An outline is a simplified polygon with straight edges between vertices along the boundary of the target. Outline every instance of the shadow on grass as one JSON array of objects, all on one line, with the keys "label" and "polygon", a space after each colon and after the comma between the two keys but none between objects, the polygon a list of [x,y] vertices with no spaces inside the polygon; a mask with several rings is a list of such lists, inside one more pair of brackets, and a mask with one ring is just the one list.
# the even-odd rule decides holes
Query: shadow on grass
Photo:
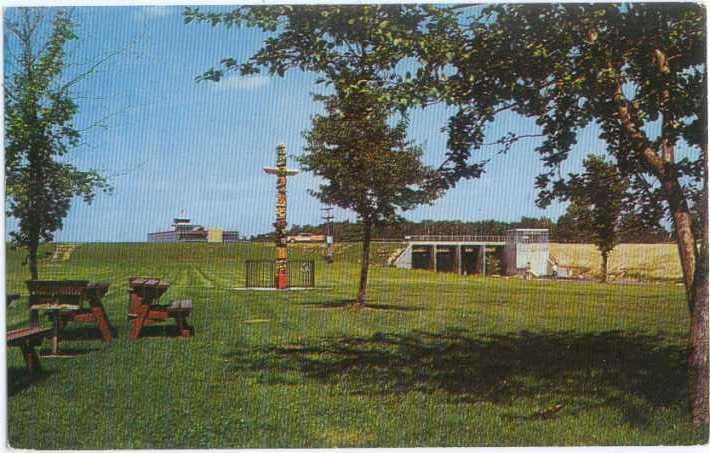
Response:
[{"label": "shadow on grass", "polygon": [[[685,348],[667,344],[662,337],[611,331],[589,334],[570,332],[535,333],[523,332],[505,335],[469,336],[463,331],[436,333],[414,331],[405,335],[377,334],[367,337],[343,337],[319,339],[312,344],[295,344],[253,350],[242,348],[227,355],[235,372],[254,372],[270,382],[279,382],[274,377],[281,373],[298,371],[307,379],[325,383],[345,382],[352,392],[373,395],[415,391],[442,394],[462,402],[486,402],[505,405],[527,398],[543,405],[563,404],[565,408],[560,412],[568,415],[600,406],[613,407],[621,410],[628,421],[639,426],[647,424],[654,409],[672,405],[685,404],[687,392]],[[536,408],[532,408],[530,418],[536,417]]]},{"label": "shadow on grass", "polygon": [[[61,356],[65,356],[69,359],[73,357],[78,357],[92,353],[100,350],[100,348],[94,347],[79,348],[65,347],[61,341],[58,343],[57,354]],[[49,360],[53,360],[52,354],[51,347],[45,345],[44,347],[36,349],[44,361],[45,358]],[[62,357],[58,358],[62,360]]]},{"label": "shadow on grass", "polygon": [[333,308],[346,308],[370,310],[395,311],[422,311],[424,307],[388,304],[374,304],[368,303],[361,307],[356,305],[355,300],[349,299],[339,299],[341,300],[332,301],[300,302],[298,305],[314,308],[326,309]]},{"label": "shadow on grass", "polygon": [[8,397],[12,397],[33,385],[41,382],[45,380],[50,376],[56,372],[54,371],[43,368],[31,374],[27,371],[25,367],[7,367],[7,374]]},{"label": "shadow on grass", "polygon": [[[103,339],[100,331],[98,327],[82,326],[80,327],[67,327],[60,332],[60,341],[66,341],[101,340]],[[112,326],[111,330],[114,341],[118,338],[118,330]]]},{"label": "shadow on grass", "polygon": [[[149,326],[143,327],[140,333],[140,338],[161,337],[181,337],[180,330],[174,322],[171,325],[168,320],[165,324],[157,324]],[[194,328],[191,324],[189,328],[194,337]]]}]

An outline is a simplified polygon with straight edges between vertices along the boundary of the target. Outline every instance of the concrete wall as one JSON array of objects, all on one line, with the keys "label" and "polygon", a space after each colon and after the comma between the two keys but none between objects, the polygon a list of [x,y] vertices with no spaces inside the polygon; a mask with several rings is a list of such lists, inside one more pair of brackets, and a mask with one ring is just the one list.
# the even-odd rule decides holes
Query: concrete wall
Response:
[{"label": "concrete wall", "polygon": [[394,262],[394,265],[399,268],[412,269],[412,245],[408,244],[405,249]]},{"label": "concrete wall", "polygon": [[537,276],[541,276],[549,274],[548,273],[549,244],[533,243],[520,243],[516,245],[516,264],[518,268],[529,268],[532,273]]},{"label": "concrete wall", "polygon": [[541,243],[507,243],[504,248],[504,271],[506,275],[515,275],[530,267],[530,271],[537,276],[542,276],[550,274],[549,263],[549,244]]},{"label": "concrete wall", "polygon": [[[562,273],[572,269],[572,276],[585,276],[594,277],[598,275],[601,262],[601,258],[595,246],[591,244],[572,244],[551,243],[547,244],[507,244],[504,248],[504,272],[509,276],[517,273],[516,267],[523,268],[530,262],[533,272],[537,275],[549,275],[552,271],[548,260],[556,260]],[[611,252],[609,263],[610,274],[621,278],[625,276],[632,277],[639,275],[648,278],[676,279],[682,276],[676,244],[671,243],[664,244],[620,244]],[[394,264],[397,268],[412,268],[412,245],[410,243]],[[516,246],[521,246],[520,254],[516,256]],[[547,251],[534,248],[547,246]]]},{"label": "concrete wall", "polygon": [[[683,277],[676,243],[663,243],[661,244],[619,244],[611,253],[609,259],[609,271],[612,276],[629,277],[642,276],[646,278],[671,279],[677,279]],[[584,276],[595,277],[600,275],[601,257],[597,248],[591,244],[574,244],[550,243],[550,258],[558,261],[559,266],[571,268],[574,276]]]}]

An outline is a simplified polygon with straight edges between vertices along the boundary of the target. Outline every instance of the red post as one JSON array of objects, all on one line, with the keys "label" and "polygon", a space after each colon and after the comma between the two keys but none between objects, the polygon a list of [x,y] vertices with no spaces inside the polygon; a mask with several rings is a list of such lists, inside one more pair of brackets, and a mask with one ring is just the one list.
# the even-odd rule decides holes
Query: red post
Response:
[{"label": "red post", "polygon": [[276,281],[276,285],[277,289],[287,289],[288,287],[288,277],[286,272],[283,268],[277,272]]}]

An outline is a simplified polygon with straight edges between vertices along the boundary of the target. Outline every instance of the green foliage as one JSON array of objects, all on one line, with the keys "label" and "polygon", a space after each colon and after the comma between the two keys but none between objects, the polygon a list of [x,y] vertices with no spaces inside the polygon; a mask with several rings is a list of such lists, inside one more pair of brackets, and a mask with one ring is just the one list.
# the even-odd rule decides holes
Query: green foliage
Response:
[{"label": "green foliage", "polygon": [[[273,257],[273,246],[258,244],[82,244],[69,259],[51,267],[52,277],[103,279],[112,283],[104,304],[118,335],[111,346],[103,346],[86,325],[69,324],[58,349],[80,353],[70,360],[42,358],[43,374],[27,380],[18,348],[7,349],[8,390],[7,409],[8,442],[13,448],[62,449],[257,448],[586,445],[685,445],[706,442],[707,431],[692,428],[685,397],[688,386],[683,368],[688,322],[683,290],[673,284],[629,286],[474,277],[372,266],[370,290],[371,309],[351,310],[346,299],[355,290],[359,244],[353,244],[330,265],[316,263],[317,285],[331,289],[277,294],[229,290],[243,282],[244,260]],[[194,338],[174,338],[173,323],[147,327],[148,336],[136,342],[129,341],[127,278],[133,275],[155,275],[173,282],[166,299],[192,298]],[[27,325],[25,278],[19,251],[8,251],[7,289],[24,293],[6,312],[8,329]],[[293,256],[307,257],[311,248],[300,244],[291,248]],[[546,409],[562,403],[561,411],[546,416]],[[39,350],[46,353],[51,345],[46,340]]]},{"label": "green foliage", "polygon": [[[419,34],[418,28],[427,17],[429,7],[414,5],[298,5],[275,5],[271,6],[243,6],[226,13],[203,12],[197,8],[185,8],[185,23],[202,22],[213,25],[258,27],[264,31],[276,34],[266,40],[263,47],[241,64],[236,58],[223,58],[220,68],[214,68],[199,77],[205,80],[220,80],[226,72],[235,71],[243,75],[253,74],[263,68],[271,75],[283,75],[287,70],[295,68],[323,75],[319,83],[348,85],[350,89],[359,89],[358,80],[346,80],[341,70],[358,66],[371,68],[374,73],[394,70],[398,62],[411,54],[414,43],[413,36]],[[383,92],[379,95],[386,97],[392,93]]]},{"label": "green foliage", "polygon": [[[390,223],[373,226],[372,239],[403,240],[405,236],[420,235],[505,235],[506,230],[518,228],[548,228],[551,242],[563,242],[586,243],[590,241],[588,231],[574,221],[574,217],[569,212],[560,216],[557,222],[545,217],[536,218],[524,217],[517,221],[507,222],[492,220],[472,221],[450,220],[425,220],[417,222],[403,219]],[[648,217],[637,211],[629,211],[625,209],[622,218],[623,227],[619,233],[620,243],[651,243],[668,242],[672,240],[672,233],[657,224],[650,226]],[[336,242],[344,241],[349,242],[362,240],[362,223],[345,221],[333,222],[332,226]],[[303,232],[314,234],[324,234],[325,224],[313,225],[293,225],[288,234]],[[253,239],[273,241],[273,231],[253,237]]]},{"label": "green foliage", "polygon": [[[313,120],[313,128],[304,134],[308,143],[299,159],[302,167],[325,180],[318,190],[310,192],[323,202],[356,212],[363,226],[363,254],[357,303],[365,304],[372,226],[397,221],[399,210],[407,210],[437,198],[440,192],[432,187],[436,173],[421,162],[422,150],[406,142],[407,123],[405,117],[393,128],[388,122],[392,116],[392,109],[378,102],[375,88],[369,89],[363,84],[363,90],[347,93],[337,90],[335,95],[320,98],[325,102],[326,115],[317,115]],[[364,68],[356,68],[357,73]]]},{"label": "green foliage", "polygon": [[[451,9],[430,5],[274,5],[270,6],[243,6],[226,13],[203,12],[198,8],[186,8],[184,15],[186,23],[199,22],[215,25],[256,27],[271,34],[262,47],[251,56],[241,61],[234,57],[222,59],[221,65],[199,76],[198,80],[220,81],[229,72],[248,75],[265,71],[269,74],[283,76],[287,70],[298,69],[319,75],[316,83],[331,87],[342,103],[346,97],[359,97],[355,102],[363,102],[366,96],[371,107],[382,106],[383,112],[398,111],[403,115],[410,107],[424,103],[430,98],[429,89],[420,90],[409,67],[414,69],[420,84],[424,81],[434,82],[413,58],[420,51],[452,53],[450,48],[442,49],[438,40],[434,42],[426,37],[443,31],[457,20]],[[469,163],[463,166],[457,156],[450,155],[437,169],[436,179],[432,180],[432,190],[444,189],[460,178],[478,178],[482,172],[482,163]]]},{"label": "green foliage", "polygon": [[[545,207],[554,197],[557,168],[567,159],[580,131],[594,123],[601,128],[600,139],[604,140],[620,171],[626,175],[632,175],[644,190],[636,193],[654,196],[652,206],[663,204],[672,211],[685,211],[692,194],[699,192],[703,173],[701,145],[706,141],[705,7],[696,3],[670,4],[559,4],[501,4],[462,13],[458,21],[434,19],[436,32],[425,37],[431,46],[419,48],[418,55],[427,71],[417,86],[419,93],[431,86],[433,78],[438,91],[434,97],[459,106],[449,125],[449,149],[459,166],[464,166],[472,151],[493,142],[504,150],[525,137],[538,136],[545,138],[537,150],[548,169],[538,178],[539,204]],[[513,112],[536,120],[538,131],[512,131],[501,137],[488,138],[486,127],[506,112]],[[675,145],[683,141],[691,148],[687,158],[675,159]],[[658,120],[661,132],[656,139],[648,130],[648,126]],[[451,53],[441,51],[447,45]]]},{"label": "green foliage", "polygon": [[435,172],[421,163],[421,149],[406,142],[406,121],[402,120],[393,128],[388,123],[391,112],[379,105],[374,95],[368,92],[355,94],[338,93],[325,99],[326,115],[317,115],[313,120],[313,128],[305,134],[307,145],[299,161],[304,168],[326,181],[314,195],[323,202],[355,211],[363,223],[368,226],[395,221],[399,210],[407,210],[436,198],[437,193],[425,187],[433,178]]},{"label": "green foliage", "polygon": [[[422,150],[406,142],[406,107],[412,103],[398,98],[397,83],[412,77],[399,75],[395,69],[400,62],[413,53],[414,37],[420,34],[420,26],[428,17],[429,7],[407,5],[317,6],[275,6],[239,7],[228,13],[205,13],[195,8],[186,8],[184,14],[186,23],[194,21],[228,26],[241,25],[260,28],[272,34],[253,55],[241,63],[235,58],[223,58],[220,69],[213,68],[197,79],[218,81],[230,70],[246,76],[265,69],[270,75],[282,75],[291,68],[319,74],[318,83],[330,85],[335,93],[327,96],[315,95],[315,100],[325,103],[326,115],[315,116],[311,130],[305,133],[309,145],[300,160],[304,167],[327,181],[315,195],[323,202],[354,210],[367,225],[395,220],[398,209],[405,210],[434,199],[440,193],[432,188],[436,174],[420,162]],[[390,125],[397,115],[399,120],[395,126]],[[430,190],[422,190],[428,184]]]},{"label": "green foliage", "polygon": [[558,185],[558,190],[563,192],[560,197],[571,202],[567,213],[580,230],[587,232],[590,241],[594,243],[603,255],[607,255],[616,245],[620,239],[620,232],[623,226],[622,217],[625,202],[632,197],[629,193],[630,184],[629,178],[622,176],[615,165],[596,155],[590,155],[583,162],[585,172],[580,175],[572,174],[562,190]]},{"label": "green foliage", "polygon": [[583,162],[584,174],[570,174],[567,181],[562,180],[555,185],[554,196],[562,200],[570,202],[567,211],[558,221],[558,235],[569,236],[569,240],[580,242],[591,242],[596,245],[602,256],[602,277],[606,279],[607,269],[606,265],[609,254],[618,243],[656,237],[665,240],[669,239],[667,233],[659,226],[662,216],[662,209],[656,205],[656,209],[645,208],[638,202],[641,198],[634,189],[632,177],[622,175],[616,165],[597,155],[589,155]]},{"label": "green foliage", "polygon": [[87,203],[91,202],[97,190],[108,190],[106,180],[95,170],[84,171],[67,162],[66,155],[79,144],[81,134],[73,123],[78,107],[72,97],[71,89],[77,79],[65,81],[67,66],[65,48],[69,41],[77,39],[74,30],[75,24],[67,12],[60,10],[52,15],[49,36],[42,42],[40,32],[47,24],[49,12],[34,8],[21,8],[14,14],[9,14],[6,23],[7,47],[17,53],[13,63],[5,73],[5,146],[6,214],[18,220],[19,230],[9,233],[16,245],[28,248],[32,274],[36,278],[36,248],[41,241],[51,241],[55,232],[60,229],[75,197],[81,197]]},{"label": "green foliage", "polygon": [[502,262],[500,258],[494,254],[487,254],[485,258],[485,265],[486,275],[503,275],[503,269]]}]

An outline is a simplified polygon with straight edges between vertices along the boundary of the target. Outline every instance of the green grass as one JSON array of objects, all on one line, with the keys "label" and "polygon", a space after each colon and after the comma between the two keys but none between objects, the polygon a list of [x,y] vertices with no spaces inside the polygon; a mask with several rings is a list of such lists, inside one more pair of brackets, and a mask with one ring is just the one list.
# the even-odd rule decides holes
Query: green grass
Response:
[{"label": "green grass", "polygon": [[[334,265],[324,265],[317,247],[295,246],[291,257],[316,257],[317,291],[278,293],[231,291],[244,283],[244,258],[270,258],[274,250],[268,245],[82,244],[66,262],[43,264],[40,278],[88,278],[113,282],[104,304],[119,336],[108,348],[83,328],[70,325],[59,349],[81,352],[75,359],[43,359],[44,372],[36,379],[27,379],[18,349],[8,349],[8,437],[12,447],[38,449],[303,447],[389,446],[644,445],[701,443],[707,440],[707,428],[694,428],[688,415],[685,364],[688,315],[682,287],[669,284],[631,286],[471,277],[389,268],[380,265],[395,246],[376,247],[369,288],[370,308],[359,311],[348,306],[356,290],[358,245],[339,247]],[[149,328],[148,336],[134,343],[128,340],[126,279],[133,275],[155,275],[173,281],[168,298],[192,298],[194,338],[178,339],[171,325]],[[7,252],[7,292],[25,291],[26,270],[17,252]],[[8,329],[27,323],[25,298],[8,309]]]}]

